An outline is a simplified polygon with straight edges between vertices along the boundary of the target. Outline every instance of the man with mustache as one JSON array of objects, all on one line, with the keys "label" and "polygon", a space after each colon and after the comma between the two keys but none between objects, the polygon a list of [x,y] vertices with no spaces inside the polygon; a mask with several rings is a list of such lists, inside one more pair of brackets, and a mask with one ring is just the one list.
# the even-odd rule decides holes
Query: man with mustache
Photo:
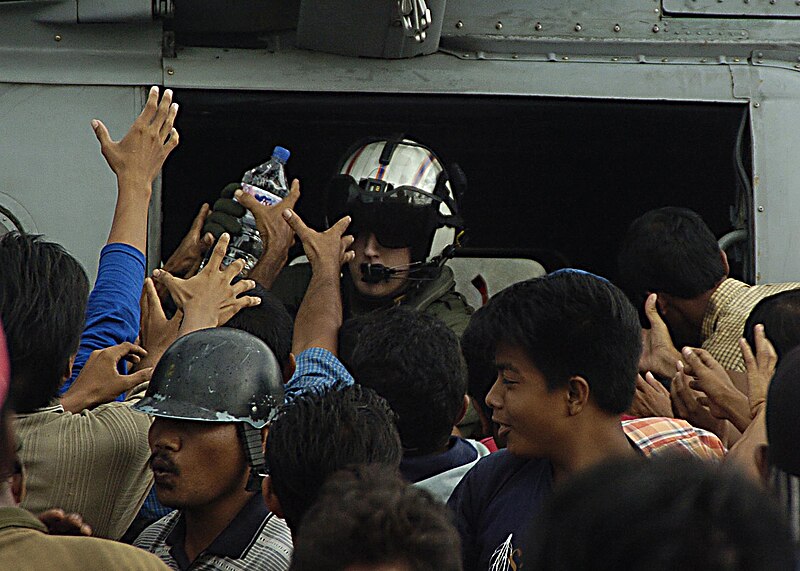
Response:
[{"label": "man with mustache", "polygon": [[147,394],[135,408],[155,417],[149,433],[154,484],[160,503],[176,510],[147,528],[134,544],[155,554],[174,569],[281,570],[288,568],[292,550],[290,533],[285,523],[268,510],[260,493],[260,485],[265,469],[262,447],[262,431],[274,417],[284,397],[282,371],[271,349],[258,338],[240,330],[222,327],[196,331],[180,338],[164,354],[154,372]]}]

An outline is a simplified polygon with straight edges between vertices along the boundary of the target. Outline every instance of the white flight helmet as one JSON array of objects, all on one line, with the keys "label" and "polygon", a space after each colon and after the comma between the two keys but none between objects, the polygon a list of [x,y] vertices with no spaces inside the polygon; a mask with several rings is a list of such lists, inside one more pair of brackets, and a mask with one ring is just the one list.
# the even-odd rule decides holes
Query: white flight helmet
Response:
[{"label": "white flight helmet", "polygon": [[[463,225],[458,209],[458,200],[463,193],[463,184],[456,184],[456,193],[451,187],[451,179],[438,156],[427,146],[401,136],[393,138],[374,138],[356,144],[345,156],[337,175],[333,177],[328,186],[328,202],[326,214],[330,225],[346,213],[353,218],[349,231],[356,234],[362,231],[372,232],[383,246],[392,248],[411,247],[412,261],[423,265],[428,264],[455,243],[457,232]],[[463,183],[463,174],[457,166],[458,183]]]}]

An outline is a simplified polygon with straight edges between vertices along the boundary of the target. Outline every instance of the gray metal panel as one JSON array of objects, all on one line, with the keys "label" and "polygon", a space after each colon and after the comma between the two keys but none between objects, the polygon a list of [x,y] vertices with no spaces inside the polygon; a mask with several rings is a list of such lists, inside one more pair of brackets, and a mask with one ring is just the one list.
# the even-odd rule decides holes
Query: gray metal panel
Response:
[{"label": "gray metal panel", "polygon": [[0,84],[0,131],[3,135],[3,151],[0,155],[0,193],[0,204],[28,213],[29,230],[44,233],[48,239],[61,243],[83,263],[92,280],[96,274],[99,251],[106,242],[111,223],[116,196],[116,179],[103,158],[90,124],[92,118],[104,120],[115,140],[123,136],[143,105],[144,89],[132,87],[96,87]]},{"label": "gray metal panel", "polygon": [[152,20],[153,14],[153,5],[152,0],[79,0],[78,5],[78,21],[83,22],[127,22]]},{"label": "gray metal panel", "polygon": [[800,75],[778,68],[759,67],[749,69],[750,78],[736,77],[737,84],[740,79],[751,86],[753,98],[751,106],[754,164],[754,193],[756,260],[756,279],[763,283],[800,280],[800,233],[798,229],[798,214],[800,210],[800,160],[800,100],[797,96],[800,91]]},{"label": "gray metal panel", "polygon": [[166,87],[189,88],[338,92],[480,94],[495,94],[620,99],[681,100],[734,102],[730,71],[728,65],[678,65],[656,62],[652,65],[634,64],[634,60],[603,63],[573,61],[529,61],[508,59],[501,61],[469,61],[441,53],[410,60],[386,60],[362,59],[289,49],[274,53],[252,50],[227,50],[207,48],[188,48],[180,51],[177,58],[164,61]]},{"label": "gray metal panel", "polygon": [[697,16],[753,17],[768,17],[775,18],[792,17],[796,18],[800,17],[800,5],[793,1],[783,1],[779,3],[774,0],[749,0],[745,2],[741,0],[663,0],[663,10],[667,13],[678,15]]},{"label": "gray metal panel", "polygon": [[4,82],[15,83],[64,84],[147,85],[161,83],[162,26],[160,22],[104,24],[75,24],[76,15],[67,13],[70,3],[15,2],[0,4],[0,77]]}]

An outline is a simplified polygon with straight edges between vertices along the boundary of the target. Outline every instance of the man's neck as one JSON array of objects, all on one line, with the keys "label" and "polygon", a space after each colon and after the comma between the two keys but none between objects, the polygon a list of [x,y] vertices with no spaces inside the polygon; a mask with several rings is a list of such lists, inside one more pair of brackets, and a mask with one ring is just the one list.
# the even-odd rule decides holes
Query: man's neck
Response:
[{"label": "man's neck", "polygon": [[635,450],[625,434],[618,418],[610,417],[592,423],[588,430],[579,428],[573,432],[571,440],[562,446],[558,455],[550,458],[553,468],[553,482],[558,482],[573,474],[610,459],[637,455]]},{"label": "man's neck", "polygon": [[186,526],[186,530],[184,542],[184,549],[189,560],[194,561],[201,552],[208,548],[217,536],[224,531],[237,515],[252,498],[254,494],[243,489],[235,494],[205,506],[193,508],[187,508],[183,510]]}]

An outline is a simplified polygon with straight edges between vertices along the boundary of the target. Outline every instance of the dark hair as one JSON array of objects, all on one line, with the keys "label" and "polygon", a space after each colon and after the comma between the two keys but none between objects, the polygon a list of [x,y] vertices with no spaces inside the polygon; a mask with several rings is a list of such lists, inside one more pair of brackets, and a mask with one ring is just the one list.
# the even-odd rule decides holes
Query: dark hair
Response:
[{"label": "dark hair", "polygon": [[800,346],[788,351],[780,361],[770,382],[767,396],[765,417],[769,460],[771,464],[792,475],[800,476],[800,449],[797,444],[800,433],[800,425],[797,421],[797,412],[800,407]]},{"label": "dark hair", "polygon": [[26,413],[47,405],[57,394],[67,370],[69,359],[77,352],[84,323],[89,287],[87,275],[77,260],[60,245],[42,240],[40,236],[10,232],[0,238],[0,315],[6,334],[12,374],[10,397],[16,412]]},{"label": "dark hair", "polygon": [[352,356],[361,333],[368,323],[377,319],[381,319],[386,310],[385,307],[364,313],[352,316],[344,320],[339,329],[337,343],[338,351],[337,355],[340,361],[348,370],[352,375]]},{"label": "dark hair", "polygon": [[686,208],[666,207],[649,211],[634,221],[628,229],[617,258],[618,270],[617,282],[637,308],[641,308],[648,293],[666,293],[684,299],[691,299],[711,289],[726,275],[717,240],[709,228],[698,214]]},{"label": "dark hair", "polygon": [[550,389],[556,389],[573,376],[584,377],[590,386],[590,396],[600,409],[610,414],[620,414],[629,408],[633,398],[639,358],[642,350],[641,331],[636,311],[621,291],[607,280],[583,271],[570,269],[558,271],[545,276],[513,284],[496,295],[472,316],[483,337],[483,353],[494,355],[499,342],[521,348],[535,367],[543,374]]},{"label": "dark hair", "polygon": [[394,415],[386,402],[372,390],[358,385],[348,386],[335,385],[322,391],[305,394],[288,403],[270,427],[266,444],[266,456],[274,492],[280,502],[287,523],[292,530],[296,530],[328,477],[336,471],[352,464],[379,463],[398,468],[401,457],[400,441],[394,422]]},{"label": "dark hair", "polygon": [[259,305],[248,307],[239,311],[227,322],[225,326],[245,331],[259,338],[271,348],[276,357],[281,368],[285,370],[289,362],[293,330],[293,320],[283,304],[276,296],[259,285],[244,295],[259,297],[262,301]]},{"label": "dark hair", "polygon": [[371,388],[386,399],[398,418],[398,429],[405,453],[416,455],[431,454],[446,445],[463,404],[466,390],[466,372],[456,335],[439,318],[407,308],[396,307],[379,314],[364,324],[353,352],[350,365],[354,377],[358,383]]},{"label": "dark hair", "polygon": [[458,534],[451,522],[445,506],[435,501],[428,492],[405,483],[396,472],[386,467],[373,465],[354,467],[337,472],[325,484],[316,503],[304,521],[297,536],[290,570],[342,571],[352,565],[375,566],[383,564],[396,564],[415,571],[458,571],[462,570]]},{"label": "dark hair", "polygon": [[765,328],[765,334],[774,346],[779,359],[785,354],[800,343],[800,290],[789,290],[767,297],[755,305],[747,319],[744,328],[744,336],[755,353],[755,344],[753,328],[758,324],[763,324]]},{"label": "dark hair", "polygon": [[524,554],[524,568],[530,570],[552,570],[647,569],[651,571],[666,571],[676,569],[701,569],[709,571],[763,571],[794,568],[794,549],[786,521],[776,503],[745,476],[730,469],[684,457],[667,456],[650,460],[612,461],[577,475],[559,488],[546,506],[531,533],[530,549]]},{"label": "dark hair", "polygon": [[491,338],[489,320],[485,318],[488,314],[481,312],[472,315],[468,324],[461,337],[461,347],[467,370],[467,392],[479,406],[487,420],[492,418],[493,411],[490,406],[486,403],[486,399],[497,377],[497,369],[494,363],[494,344],[490,342]]}]

